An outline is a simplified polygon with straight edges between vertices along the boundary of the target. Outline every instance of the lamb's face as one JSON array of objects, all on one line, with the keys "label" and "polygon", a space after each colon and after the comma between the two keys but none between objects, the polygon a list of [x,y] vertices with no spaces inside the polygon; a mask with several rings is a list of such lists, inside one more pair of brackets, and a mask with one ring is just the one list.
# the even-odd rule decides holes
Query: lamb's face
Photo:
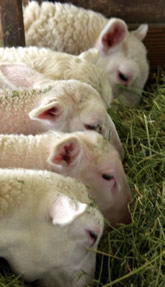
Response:
[{"label": "lamb's face", "polygon": [[88,186],[90,186],[91,193],[103,214],[112,224],[123,222],[128,222],[130,218],[129,219],[128,203],[131,198],[130,190],[119,155],[115,148],[99,134],[94,132],[89,132],[87,133],[79,133],[77,137],[71,136],[57,145],[56,148],[49,157],[49,163],[54,166],[55,171],[78,179]]},{"label": "lamb's face", "polygon": [[115,125],[112,120],[110,116],[107,112],[102,101],[97,97],[91,94],[90,93],[90,97],[83,102],[84,103],[79,104],[77,110],[75,109],[69,117],[68,115],[68,119],[66,122],[71,126],[67,129],[72,132],[79,131],[96,131],[107,139],[114,145],[121,156],[122,158],[123,154],[123,148],[117,131]]},{"label": "lamb's face", "polygon": [[80,178],[85,184],[91,186],[91,192],[92,196],[96,201],[99,207],[103,214],[109,221],[113,225],[120,223],[127,223],[130,221],[130,217],[128,209],[128,203],[130,202],[131,198],[130,188],[120,159],[112,147],[109,146],[105,152],[100,152],[99,148],[95,150],[95,154],[90,153],[89,157],[89,161],[87,166],[82,168],[82,172]]},{"label": "lamb's face", "polygon": [[142,25],[136,30],[132,32],[128,32],[126,24],[122,21],[118,19],[111,19],[105,28],[102,32],[98,41],[96,45],[100,50],[100,57],[97,63],[98,65],[106,70],[107,76],[112,87],[114,97],[120,96],[121,101],[125,104],[129,106],[136,106],[140,102],[142,90],[147,80],[149,72],[149,65],[147,61],[147,56],[146,49],[142,42],[147,32],[147,25]]},{"label": "lamb's face", "polygon": [[114,96],[120,96],[122,102],[129,106],[134,106],[140,103],[141,96],[142,90],[147,80],[149,71],[149,67],[146,58],[146,51],[143,44],[136,37],[130,33],[128,36],[118,49],[114,50],[105,57],[105,64],[107,75],[112,86]]},{"label": "lamb's face", "polygon": [[[102,135],[115,146],[116,149],[119,153],[122,159],[123,155],[123,148],[117,131],[115,125],[112,120],[111,118],[105,110],[106,109],[101,109],[101,106],[96,106],[96,101],[92,103],[94,104],[92,105],[87,105],[87,107],[81,111],[77,117],[72,121],[71,126],[72,127],[71,131],[95,131]],[[95,107],[94,109],[92,108]]]},{"label": "lamb's face", "polygon": [[[24,227],[24,233],[23,240],[18,241],[18,248],[12,248],[12,257],[9,262],[17,273],[23,273],[26,280],[30,281],[39,280],[41,286],[51,287],[55,286],[80,287],[86,286],[84,282],[89,281],[94,275],[96,254],[88,249],[92,248],[96,249],[102,234],[104,225],[102,216],[96,208],[88,206],[84,203],[76,202],[61,194],[58,198],[53,196],[48,201],[45,197],[42,204],[42,208],[38,208],[41,214],[36,214],[36,217],[30,225]],[[80,276],[83,271],[88,275]]]},{"label": "lamb's face", "polygon": [[69,64],[68,69],[65,70],[64,77],[66,79],[75,79],[88,84],[96,90],[99,94],[107,107],[109,107],[112,101],[113,95],[112,89],[104,69],[100,69],[96,64],[98,60],[99,56],[98,49],[92,48],[71,59]]},{"label": "lamb's face", "polygon": [[45,95],[39,106],[34,108],[29,114],[30,118],[34,120],[40,121],[40,124],[45,127],[45,130],[49,130],[49,129],[58,131],[67,132],[93,130],[98,132],[108,139],[114,144],[121,155],[122,155],[122,145],[116,129],[114,124],[107,112],[104,104],[97,91],[89,85],[76,80],[69,80],[65,81],[58,81],[55,86],[50,89]]},{"label": "lamb's face", "polygon": [[59,286],[74,287],[85,287],[94,277],[96,258],[96,253],[90,249],[96,250],[102,234],[103,230],[103,218],[99,211],[92,207],[88,207],[85,212],[74,220],[70,226],[68,224],[67,234],[60,238],[67,238],[64,242],[65,246],[61,246],[63,249],[63,264],[57,269],[53,268],[47,277],[46,275],[44,280],[40,280],[40,286],[49,287]]}]

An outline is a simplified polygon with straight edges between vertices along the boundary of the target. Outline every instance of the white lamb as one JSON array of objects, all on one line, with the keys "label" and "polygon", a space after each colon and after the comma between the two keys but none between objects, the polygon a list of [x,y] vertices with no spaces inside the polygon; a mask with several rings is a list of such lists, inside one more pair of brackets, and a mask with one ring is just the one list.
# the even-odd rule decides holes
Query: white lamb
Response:
[{"label": "white lamb", "polygon": [[149,69],[149,65],[147,61],[146,49],[142,42],[146,35],[148,30],[148,25],[146,24],[140,25],[138,29],[131,32],[128,32],[127,24],[121,19],[113,18],[107,19],[102,14],[89,10],[84,9],[70,4],[52,3],[44,1],[41,6],[35,1],[31,1],[24,9],[24,22],[26,41],[27,46],[31,45],[44,47],[48,47],[57,51],[62,51],[73,54],[78,54],[92,47],[97,47],[100,51],[100,56],[96,64],[106,71],[116,97],[121,93],[121,101],[130,106],[134,106],[138,104],[140,100],[143,87],[148,77]]},{"label": "white lamb", "polygon": [[54,85],[57,82],[54,80],[52,80],[48,78],[42,74],[22,63],[14,63],[12,64],[8,63],[6,64],[0,64],[0,92],[3,91],[8,90],[12,90],[20,88],[29,88],[40,89],[47,88]]},{"label": "white lamb", "polygon": [[130,220],[128,208],[128,202],[130,201],[131,197],[130,189],[125,175],[120,157],[115,148],[99,134],[93,131],[84,132],[76,132],[69,134],[51,132],[40,135],[33,136],[17,135],[0,135],[0,167],[7,168],[12,167],[16,167],[36,169],[45,169],[78,179],[92,189],[89,191],[97,203],[104,216],[109,220],[112,225],[115,225],[121,222],[127,222]]},{"label": "white lamb", "polygon": [[103,231],[103,218],[99,211],[94,207],[93,203],[88,197],[87,190],[84,185],[74,179],[46,171],[41,171],[14,169],[0,169],[0,256],[6,259],[16,273],[22,273],[24,279],[28,281],[33,281],[38,280],[39,286],[50,287],[86,287],[94,277],[96,257],[96,252],[89,249],[96,250]]},{"label": "white lamb", "polygon": [[[85,52],[78,56],[71,55],[66,53],[56,52],[48,48],[30,47],[6,48],[0,47],[0,64],[24,64],[33,69],[43,74],[47,79],[56,80],[68,80],[72,79],[79,80],[83,82],[87,83],[97,90],[107,107],[109,107],[112,101],[113,96],[111,88],[106,75],[104,71],[95,65],[98,58],[98,49],[92,49],[87,52]],[[21,78],[27,79],[26,74],[23,73]],[[10,78],[14,79],[14,75]]]},{"label": "white lamb", "polygon": [[[88,84],[75,80],[65,80],[53,81],[47,80],[39,73],[23,65],[0,65],[0,79],[2,74],[12,81],[15,86],[32,87],[41,86],[46,86],[47,88],[40,90],[31,90],[27,89],[23,90],[5,91],[0,92],[0,110],[1,118],[0,133],[35,134],[50,130],[57,130],[65,132],[69,132],[85,130],[95,130],[99,132],[109,139],[119,152],[122,157],[123,153],[123,150],[121,142],[114,124],[107,112],[104,104],[97,91]],[[49,88],[48,83],[52,85]]]}]

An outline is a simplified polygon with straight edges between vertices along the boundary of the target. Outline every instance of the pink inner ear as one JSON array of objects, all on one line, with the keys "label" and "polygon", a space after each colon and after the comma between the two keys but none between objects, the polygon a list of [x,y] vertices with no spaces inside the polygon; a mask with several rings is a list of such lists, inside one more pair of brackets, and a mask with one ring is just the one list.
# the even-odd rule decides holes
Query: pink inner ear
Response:
[{"label": "pink inner ear", "polygon": [[53,158],[53,162],[65,161],[68,165],[70,164],[73,158],[73,156],[71,156],[71,152],[73,151],[75,147],[74,148],[74,143],[70,143],[70,144],[63,146],[63,147],[62,151]]},{"label": "pink inner ear", "polygon": [[125,30],[120,27],[121,26],[115,25],[117,26],[114,26],[113,30],[109,32],[102,37],[102,42],[105,47],[109,48],[114,46],[120,43],[122,40],[125,34]]},{"label": "pink inner ear", "polygon": [[55,118],[57,116],[58,108],[56,107],[57,108],[54,107],[45,111],[40,114],[39,114],[38,118],[42,119],[45,118],[52,117],[50,118]]},{"label": "pink inner ear", "polygon": [[33,87],[35,80],[33,79],[35,79],[34,75],[37,74],[38,76],[38,73],[27,67],[23,64],[5,64],[0,66],[0,69],[6,78],[17,87],[24,87],[26,88]]}]

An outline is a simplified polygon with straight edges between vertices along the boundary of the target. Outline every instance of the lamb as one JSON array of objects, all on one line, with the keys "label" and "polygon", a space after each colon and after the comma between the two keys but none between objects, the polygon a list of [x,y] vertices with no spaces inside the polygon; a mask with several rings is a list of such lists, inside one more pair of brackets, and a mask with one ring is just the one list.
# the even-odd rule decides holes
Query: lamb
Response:
[{"label": "lamb", "polygon": [[78,54],[92,47],[98,48],[100,52],[100,56],[97,62],[97,65],[105,70],[112,86],[114,95],[117,96],[120,94],[120,100],[125,104],[129,106],[134,106],[139,104],[141,98],[142,90],[147,80],[149,72],[149,65],[147,59],[147,52],[145,47],[142,42],[146,35],[148,30],[148,25],[146,24],[141,25],[135,30],[129,33],[127,25],[123,20],[116,18],[112,18],[108,19],[101,14],[93,11],[84,9],[70,4],[44,2],[40,5],[35,1],[31,1],[24,8],[24,21],[26,45],[48,47],[57,51],[61,51],[73,54]]},{"label": "lamb", "polygon": [[[105,103],[106,107],[109,107],[112,101],[113,96],[111,87],[109,83],[106,75],[104,71],[95,65],[99,55],[97,49],[92,49],[86,52],[82,53],[78,56],[72,55],[65,53],[52,51],[52,50],[47,48],[31,47],[17,47],[7,48],[0,47],[0,61],[1,65],[6,64],[23,64],[34,70],[35,70],[44,75],[45,81],[50,80],[68,80],[72,79],[81,81],[86,83],[90,85],[95,89],[96,89]],[[14,81],[14,76],[11,76],[11,81]],[[23,74],[24,77],[26,80],[26,75]],[[17,79],[17,73],[16,76]]]},{"label": "lamb", "polygon": [[57,82],[46,77],[42,74],[24,64],[20,63],[20,64],[16,63],[12,64],[7,63],[9,64],[0,64],[0,92],[2,92],[6,90],[14,90],[22,88],[46,89],[50,86],[52,86]]},{"label": "lamb", "polygon": [[103,218],[101,214],[88,196],[87,189],[84,185],[74,179],[60,175],[47,171],[16,169],[0,169],[0,256],[6,259],[16,273],[22,273],[25,280],[30,281],[38,280],[39,286],[50,287],[58,286],[59,287],[84,287],[92,280],[94,276],[96,257],[96,253],[89,249],[96,249],[100,240],[104,228]]},{"label": "lamb", "polygon": [[122,222],[126,223],[130,221],[130,216],[128,208],[128,203],[131,198],[130,190],[122,164],[121,159],[118,153],[111,143],[103,138],[103,136],[93,131],[82,132],[76,132],[68,134],[57,132],[50,132],[39,135],[32,136],[18,135],[0,135],[0,167],[5,168],[11,168],[15,167],[19,168],[42,169],[48,170],[78,179],[79,180],[86,185],[90,187],[89,191],[91,195],[97,203],[104,216],[109,220],[112,225],[116,225]]},{"label": "lamb", "polygon": [[[105,106],[96,90],[87,84],[76,80],[61,80],[53,81],[47,80],[39,73],[23,65],[14,64],[10,65],[0,65],[0,72],[8,79],[12,80],[16,88],[22,86],[28,88],[28,87],[45,86],[46,88],[39,90],[31,90],[27,89],[23,90],[5,91],[0,91],[0,110],[1,118],[0,133],[34,134],[44,132],[50,130],[54,130],[68,132],[78,131],[91,129],[99,132],[109,139],[119,152],[122,158],[123,154],[123,148],[115,126],[107,112]],[[47,86],[49,82],[52,86]]]}]

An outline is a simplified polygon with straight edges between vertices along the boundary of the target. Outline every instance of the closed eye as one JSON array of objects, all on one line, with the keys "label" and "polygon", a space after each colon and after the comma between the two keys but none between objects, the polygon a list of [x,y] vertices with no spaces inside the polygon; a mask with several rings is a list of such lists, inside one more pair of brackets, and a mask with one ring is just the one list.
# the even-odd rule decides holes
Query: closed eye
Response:
[{"label": "closed eye", "polygon": [[102,174],[102,178],[106,180],[107,181],[109,181],[113,179],[114,178],[113,175],[109,174]]},{"label": "closed eye", "polygon": [[102,131],[102,127],[99,125],[94,125],[86,124],[84,125],[87,130],[91,130],[96,131],[99,133],[100,133],[104,132]]},{"label": "closed eye", "polygon": [[97,130],[98,126],[86,124],[84,125],[87,130]]}]

